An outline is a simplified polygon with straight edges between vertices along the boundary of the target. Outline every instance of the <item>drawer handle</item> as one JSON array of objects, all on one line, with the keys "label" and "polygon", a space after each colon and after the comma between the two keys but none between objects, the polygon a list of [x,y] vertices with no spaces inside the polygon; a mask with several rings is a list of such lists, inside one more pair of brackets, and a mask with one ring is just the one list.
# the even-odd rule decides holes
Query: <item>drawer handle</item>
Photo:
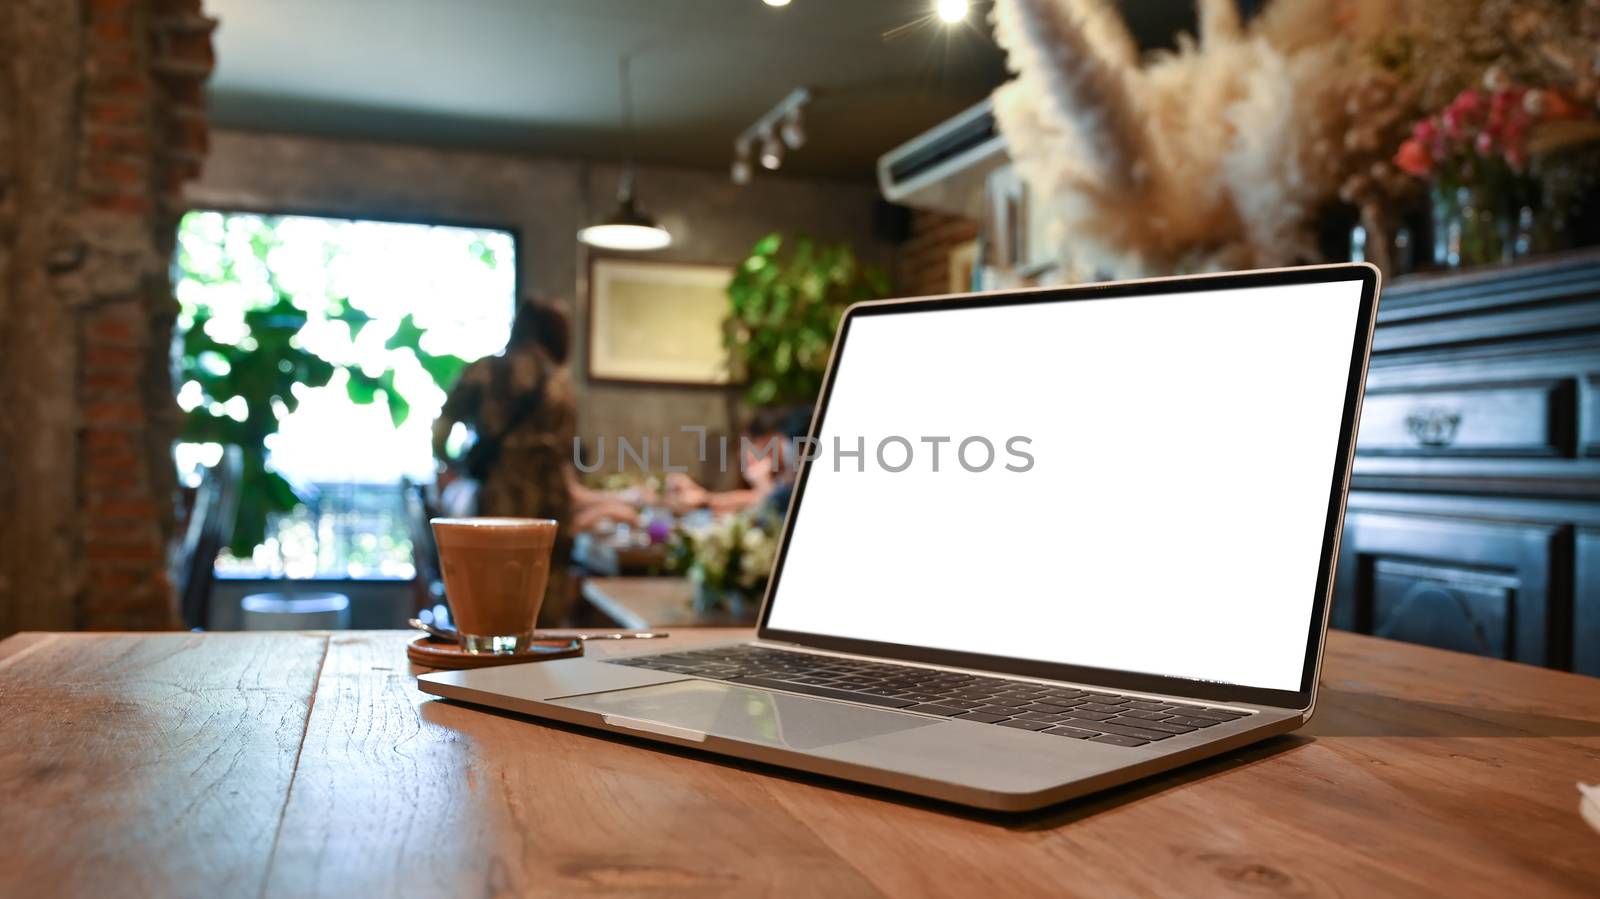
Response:
[{"label": "drawer handle", "polygon": [[1443,408],[1424,408],[1411,413],[1405,419],[1406,425],[1410,433],[1421,445],[1431,447],[1447,447],[1453,443],[1458,432],[1462,417],[1461,413]]}]

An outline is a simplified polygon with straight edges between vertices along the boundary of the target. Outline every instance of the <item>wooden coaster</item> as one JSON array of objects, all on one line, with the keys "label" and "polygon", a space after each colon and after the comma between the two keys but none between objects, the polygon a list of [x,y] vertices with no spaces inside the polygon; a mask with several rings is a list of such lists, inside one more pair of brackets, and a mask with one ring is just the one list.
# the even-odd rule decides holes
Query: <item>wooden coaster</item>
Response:
[{"label": "wooden coaster", "polygon": [[414,664],[441,669],[471,669],[550,660],[582,656],[584,652],[584,641],[574,638],[537,641],[524,650],[509,654],[474,654],[465,652],[458,644],[424,635],[407,645],[407,656]]}]

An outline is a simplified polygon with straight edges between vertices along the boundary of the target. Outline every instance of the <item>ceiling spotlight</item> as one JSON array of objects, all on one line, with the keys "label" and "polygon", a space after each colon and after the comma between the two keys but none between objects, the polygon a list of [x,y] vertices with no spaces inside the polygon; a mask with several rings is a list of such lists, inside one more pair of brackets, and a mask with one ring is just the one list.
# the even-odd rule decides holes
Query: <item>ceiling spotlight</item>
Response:
[{"label": "ceiling spotlight", "polygon": [[765,4],[771,7],[782,7],[787,6],[790,2],[790,0],[764,0]]},{"label": "ceiling spotlight", "polygon": [[798,150],[804,145],[806,137],[803,125],[800,108],[797,106],[786,116],[779,132],[784,143],[792,150]]},{"label": "ceiling spotlight", "polygon": [[761,165],[768,170],[776,170],[781,165],[783,156],[783,146],[773,132],[769,131],[763,135],[759,159]]},{"label": "ceiling spotlight", "polygon": [[966,18],[970,7],[969,0],[935,0],[935,13],[942,22],[949,24],[954,24],[962,21]]},{"label": "ceiling spotlight", "polygon": [[777,170],[783,163],[786,152],[800,150],[807,138],[804,126],[802,108],[813,99],[812,90],[803,86],[796,88],[744,130],[734,140],[735,157],[730,170],[732,178],[736,184],[746,184],[754,174],[753,162],[768,170]]}]

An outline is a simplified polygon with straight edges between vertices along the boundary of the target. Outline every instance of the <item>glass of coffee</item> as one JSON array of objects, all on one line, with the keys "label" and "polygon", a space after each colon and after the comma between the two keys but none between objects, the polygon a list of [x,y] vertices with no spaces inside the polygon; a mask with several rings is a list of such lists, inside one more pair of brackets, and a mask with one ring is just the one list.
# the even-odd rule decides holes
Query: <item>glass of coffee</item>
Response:
[{"label": "glass of coffee", "polygon": [[549,578],[552,551],[559,524],[552,519],[484,518],[437,518],[430,520],[438,549],[449,606],[463,649],[469,653],[510,654],[526,648],[534,638],[535,624]]}]

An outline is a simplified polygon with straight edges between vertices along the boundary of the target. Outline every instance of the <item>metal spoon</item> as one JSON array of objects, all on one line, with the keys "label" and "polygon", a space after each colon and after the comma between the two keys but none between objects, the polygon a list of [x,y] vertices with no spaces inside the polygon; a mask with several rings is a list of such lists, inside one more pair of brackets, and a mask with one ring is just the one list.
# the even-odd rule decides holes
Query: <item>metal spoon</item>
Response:
[{"label": "metal spoon", "polygon": [[452,629],[441,628],[431,623],[423,621],[419,618],[413,617],[408,622],[411,628],[425,632],[436,638],[452,642],[459,642],[456,632]]},{"label": "metal spoon", "polygon": [[[610,633],[584,634],[572,634],[560,635],[548,639],[577,639],[581,641],[596,640],[657,639],[671,636],[666,632],[612,632]],[[431,623],[425,622],[418,618],[410,618],[408,623],[414,629],[425,632],[439,639],[454,642],[459,642],[458,634],[454,629],[441,627]],[[545,637],[536,634],[536,638],[545,639]]]}]

